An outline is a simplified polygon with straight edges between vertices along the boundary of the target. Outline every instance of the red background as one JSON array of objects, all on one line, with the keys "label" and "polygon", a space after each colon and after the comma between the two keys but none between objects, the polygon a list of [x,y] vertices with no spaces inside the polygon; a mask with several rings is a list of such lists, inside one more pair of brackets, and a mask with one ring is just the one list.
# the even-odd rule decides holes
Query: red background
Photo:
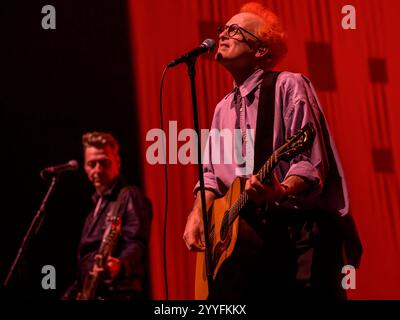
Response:
[{"label": "red background", "polygon": [[[339,151],[348,183],[352,210],[365,248],[361,267],[357,272],[357,289],[349,291],[349,297],[355,299],[400,299],[400,252],[399,147],[399,93],[400,73],[398,27],[399,2],[386,0],[356,0],[348,1],[328,0],[262,1],[280,16],[288,34],[289,54],[277,69],[303,73],[311,79],[316,89]],[[227,21],[245,1],[233,0],[216,1],[210,0],[171,0],[144,1],[130,0],[129,8],[131,48],[133,58],[132,71],[136,96],[141,165],[145,191],[153,202],[154,212],[151,241],[151,283],[154,299],[165,299],[162,247],[163,243],[164,203],[163,166],[149,165],[146,160],[146,149],[153,143],[146,141],[146,133],[153,128],[160,128],[158,105],[160,77],[167,62],[199,44],[206,38],[216,38],[216,26]],[[195,255],[188,252],[182,240],[186,219],[193,202],[192,188],[197,180],[196,165],[168,165],[169,179],[169,206],[167,236],[167,258],[169,299],[193,299]],[[210,57],[202,56],[197,63],[197,89],[201,128],[209,128],[215,105],[232,86],[231,77]],[[193,127],[189,82],[186,67],[182,65],[167,73],[164,91],[164,107],[165,127],[171,120],[178,121],[178,130]],[[344,30],[341,25],[342,7],[349,4],[356,8],[356,30]]]}]

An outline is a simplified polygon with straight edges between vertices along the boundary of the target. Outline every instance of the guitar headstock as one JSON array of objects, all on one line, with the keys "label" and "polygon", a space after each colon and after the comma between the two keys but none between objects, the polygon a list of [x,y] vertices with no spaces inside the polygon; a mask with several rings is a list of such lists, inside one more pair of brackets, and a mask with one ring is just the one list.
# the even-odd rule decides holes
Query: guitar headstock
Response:
[{"label": "guitar headstock", "polygon": [[296,157],[298,155],[307,150],[311,148],[315,137],[315,130],[310,122],[309,122],[301,129],[286,141],[284,145],[277,149],[276,154],[278,160],[289,161]]}]

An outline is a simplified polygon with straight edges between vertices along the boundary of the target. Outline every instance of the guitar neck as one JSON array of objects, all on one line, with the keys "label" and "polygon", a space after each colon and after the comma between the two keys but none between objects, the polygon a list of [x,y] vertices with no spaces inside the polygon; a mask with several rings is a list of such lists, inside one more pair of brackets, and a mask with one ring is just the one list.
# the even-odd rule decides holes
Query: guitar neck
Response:
[{"label": "guitar neck", "polygon": [[[269,180],[271,176],[273,169],[275,168],[279,161],[276,155],[275,151],[270,158],[266,162],[258,172],[257,175],[262,183],[269,184]],[[247,205],[249,201],[249,197],[245,191],[243,191],[235,203],[234,203],[229,211],[229,224],[232,224],[239,215],[242,209]]]},{"label": "guitar neck", "polygon": [[[287,139],[285,143],[274,151],[271,156],[257,173],[260,181],[265,184],[271,184],[270,178],[274,169],[280,160],[289,161],[302,152],[311,148],[315,137],[315,131],[311,123],[307,123],[302,129],[288,139]],[[236,201],[228,212],[227,222],[231,225],[239,215],[241,210],[246,206],[249,200],[247,193],[243,191],[237,201]]]}]

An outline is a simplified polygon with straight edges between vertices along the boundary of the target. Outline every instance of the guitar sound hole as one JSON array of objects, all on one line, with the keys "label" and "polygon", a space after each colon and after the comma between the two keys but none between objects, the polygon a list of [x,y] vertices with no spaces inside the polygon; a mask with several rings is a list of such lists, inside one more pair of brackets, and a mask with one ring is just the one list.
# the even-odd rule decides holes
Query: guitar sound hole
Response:
[{"label": "guitar sound hole", "polygon": [[223,218],[221,226],[221,231],[220,233],[221,241],[224,241],[226,238],[228,234],[229,228],[229,211],[226,211]]}]

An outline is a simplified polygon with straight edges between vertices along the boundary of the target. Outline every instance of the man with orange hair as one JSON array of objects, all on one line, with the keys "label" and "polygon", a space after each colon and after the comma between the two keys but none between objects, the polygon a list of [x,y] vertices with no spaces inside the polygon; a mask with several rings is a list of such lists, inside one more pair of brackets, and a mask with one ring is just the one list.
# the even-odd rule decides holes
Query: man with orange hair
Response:
[{"label": "man with orange hair", "polygon": [[[346,296],[341,284],[341,271],[344,264],[342,253],[342,234],[339,221],[349,217],[349,203],[345,179],[337,152],[313,87],[308,79],[302,75],[289,72],[275,72],[271,71],[287,52],[284,31],[276,15],[258,3],[248,3],[219,30],[219,44],[215,59],[230,72],[234,81],[234,89],[217,104],[214,114],[211,129],[238,131],[242,133],[242,150],[247,149],[245,144],[251,144],[254,151],[254,157],[249,154],[245,158],[246,164],[254,168],[253,175],[245,174],[245,190],[251,202],[239,223],[239,235],[234,252],[223,264],[212,286],[208,297],[230,299],[270,297],[294,297],[305,296],[339,299]],[[244,163],[213,163],[212,153],[226,154],[225,146],[217,145],[209,137],[208,146],[209,154],[204,166],[205,193],[207,206],[211,206],[214,200],[224,195],[242,167]],[[289,162],[279,162],[269,184],[262,183],[256,173],[272,153],[307,123],[311,123],[316,132],[312,147]],[[198,183],[194,190],[196,197],[193,208],[188,218],[183,238],[190,251],[204,251],[205,243],[199,187]],[[245,219],[252,214],[266,219]],[[357,265],[360,255],[350,261]],[[358,241],[357,248],[361,251],[361,245]],[[238,149],[236,143],[234,153]]]}]

